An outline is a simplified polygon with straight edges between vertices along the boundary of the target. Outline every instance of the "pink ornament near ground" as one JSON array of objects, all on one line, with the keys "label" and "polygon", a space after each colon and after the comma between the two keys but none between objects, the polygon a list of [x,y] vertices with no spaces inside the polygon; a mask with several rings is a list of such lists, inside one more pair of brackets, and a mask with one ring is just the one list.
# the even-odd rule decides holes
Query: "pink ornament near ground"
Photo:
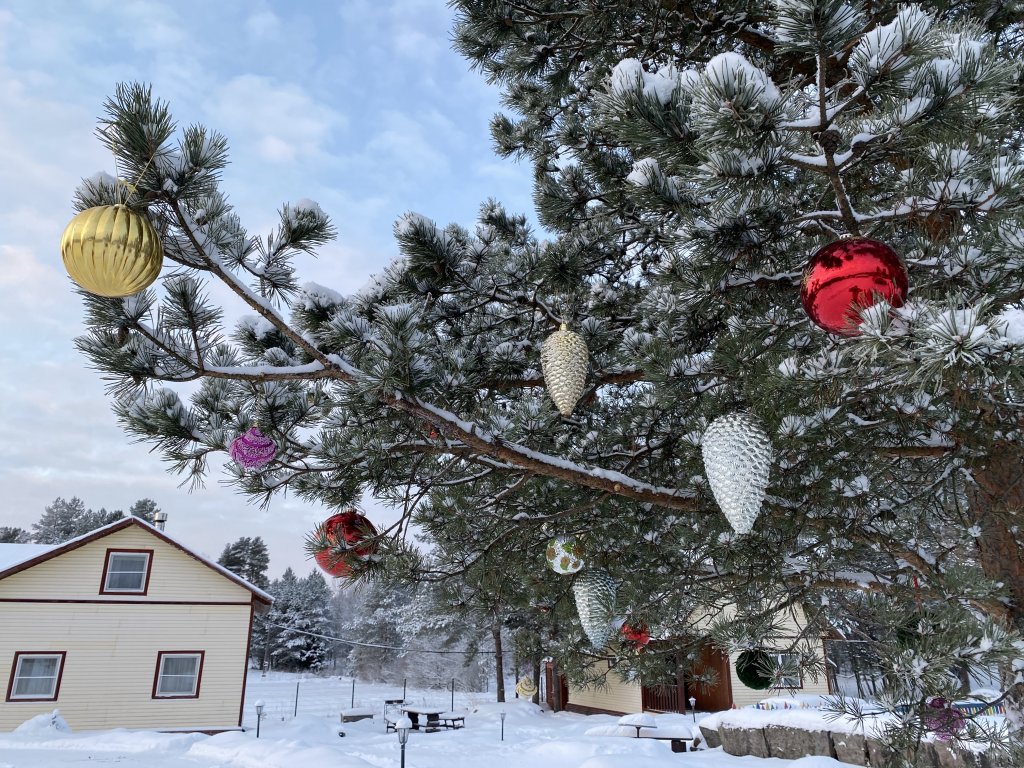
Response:
[{"label": "pink ornament near ground", "polygon": [[254,469],[262,467],[269,463],[277,453],[277,445],[274,440],[263,435],[258,428],[252,427],[233,441],[230,448],[230,455],[233,460],[247,469]]}]

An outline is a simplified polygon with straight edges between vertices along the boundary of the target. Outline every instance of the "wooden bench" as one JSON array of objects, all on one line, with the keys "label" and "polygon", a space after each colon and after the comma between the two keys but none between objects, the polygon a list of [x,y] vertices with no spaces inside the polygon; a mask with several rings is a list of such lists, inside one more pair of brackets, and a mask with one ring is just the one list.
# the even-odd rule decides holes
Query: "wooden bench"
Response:
[{"label": "wooden bench", "polygon": [[465,716],[452,712],[448,712],[439,714],[437,720],[442,727],[452,729],[458,729],[464,727]]}]

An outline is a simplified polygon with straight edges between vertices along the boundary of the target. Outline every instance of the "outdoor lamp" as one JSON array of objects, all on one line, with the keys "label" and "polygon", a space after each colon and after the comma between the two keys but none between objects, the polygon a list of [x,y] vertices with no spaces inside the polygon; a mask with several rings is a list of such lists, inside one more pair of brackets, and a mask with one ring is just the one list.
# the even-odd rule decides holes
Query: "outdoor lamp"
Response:
[{"label": "outdoor lamp", "polygon": [[506,716],[506,711],[502,710],[500,713],[501,729],[501,741],[503,741],[504,735],[504,724]]},{"label": "outdoor lamp", "polygon": [[691,707],[691,711],[694,723],[695,721],[695,714],[696,698],[691,695],[688,700]]},{"label": "outdoor lamp", "polygon": [[259,738],[260,734],[260,725],[263,715],[265,704],[263,700],[257,700],[254,705],[256,710],[257,716],[257,727],[256,738]]},{"label": "outdoor lamp", "polygon": [[406,717],[402,717],[395,722],[395,729],[399,739],[401,750],[400,768],[405,768],[405,752],[409,734],[412,727],[412,722],[410,718]]}]

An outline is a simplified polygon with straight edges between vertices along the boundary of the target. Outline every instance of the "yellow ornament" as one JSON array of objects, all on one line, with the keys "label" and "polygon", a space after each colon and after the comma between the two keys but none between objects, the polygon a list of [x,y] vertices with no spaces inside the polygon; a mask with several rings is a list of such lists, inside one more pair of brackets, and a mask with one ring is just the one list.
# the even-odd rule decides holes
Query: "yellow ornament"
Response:
[{"label": "yellow ornament", "polygon": [[119,204],[93,207],[78,213],[66,227],[61,240],[61,251],[65,267],[72,279],[84,290],[97,295],[109,297],[126,297],[137,293],[152,284],[158,276],[162,266],[163,252],[158,234],[145,216]]},{"label": "yellow ornament", "polygon": [[523,699],[532,699],[537,692],[537,687],[529,676],[522,676],[516,683],[515,690],[519,697]]},{"label": "yellow ornament", "polygon": [[541,354],[541,367],[546,386],[551,397],[562,416],[568,418],[585,390],[589,359],[589,352],[583,337],[567,329],[563,322],[560,329],[549,336],[542,345]]}]

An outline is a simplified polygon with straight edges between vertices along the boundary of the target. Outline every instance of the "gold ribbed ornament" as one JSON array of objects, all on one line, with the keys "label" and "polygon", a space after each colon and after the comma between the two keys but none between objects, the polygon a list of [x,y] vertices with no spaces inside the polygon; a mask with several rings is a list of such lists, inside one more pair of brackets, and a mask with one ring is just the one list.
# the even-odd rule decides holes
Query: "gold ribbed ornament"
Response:
[{"label": "gold ribbed ornament", "polygon": [[93,207],[78,213],[65,228],[61,241],[61,251],[65,267],[72,279],[84,290],[97,295],[109,297],[126,297],[137,293],[152,284],[159,275],[164,257],[159,235],[144,215],[119,204]]},{"label": "gold ribbed ornament", "polygon": [[559,331],[554,332],[544,341],[541,351],[541,366],[546,386],[550,396],[563,417],[569,417],[585,389],[589,359],[589,351],[583,337],[567,329],[563,322]]}]

